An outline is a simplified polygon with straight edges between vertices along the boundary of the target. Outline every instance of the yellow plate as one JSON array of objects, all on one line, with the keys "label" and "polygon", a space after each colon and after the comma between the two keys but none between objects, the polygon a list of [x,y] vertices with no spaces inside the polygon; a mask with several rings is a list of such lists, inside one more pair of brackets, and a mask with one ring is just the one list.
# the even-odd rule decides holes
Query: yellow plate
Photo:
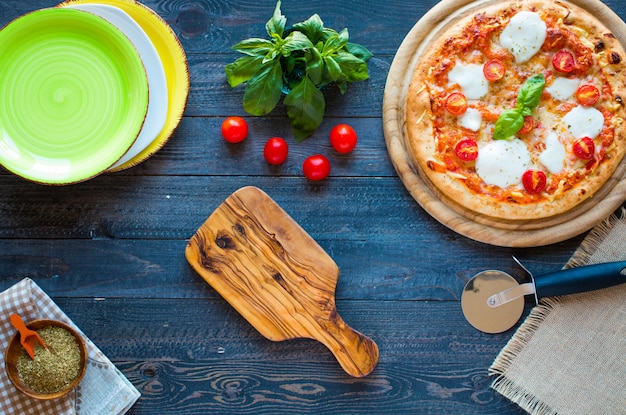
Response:
[{"label": "yellow plate", "polygon": [[58,8],[73,3],[93,3],[104,4],[118,7],[131,16],[141,27],[146,33],[154,45],[163,64],[168,88],[168,112],[165,124],[159,135],[142,151],[130,160],[119,166],[109,169],[109,171],[121,171],[134,166],[146,160],[164,146],[181,120],[187,101],[190,83],[188,65],[184,50],[179,40],[170,27],[159,15],[149,8],[133,0],[69,0],[59,4]]}]

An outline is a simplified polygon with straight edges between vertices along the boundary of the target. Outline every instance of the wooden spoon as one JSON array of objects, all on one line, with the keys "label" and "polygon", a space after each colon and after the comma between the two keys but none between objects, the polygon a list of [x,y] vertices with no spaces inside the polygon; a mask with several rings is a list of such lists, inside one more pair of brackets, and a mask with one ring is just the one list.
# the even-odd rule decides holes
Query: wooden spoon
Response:
[{"label": "wooden spoon", "polygon": [[339,274],[338,266],[317,243],[269,196],[256,187],[244,187],[229,196],[211,215],[188,242],[185,254],[189,263],[202,277],[266,338],[275,341],[297,338],[310,338],[318,340],[329,348],[345,371],[352,376],[359,377],[368,375],[376,365],[380,354],[374,341],[349,327],[338,314],[335,303],[335,289]]},{"label": "wooden spoon", "polygon": [[35,342],[39,343],[42,347],[46,348],[47,347],[37,332],[27,328],[26,325],[20,316],[16,314],[11,314],[10,319],[13,326],[19,331],[20,335],[20,342],[22,346],[27,352],[32,359],[34,359],[34,344]]}]

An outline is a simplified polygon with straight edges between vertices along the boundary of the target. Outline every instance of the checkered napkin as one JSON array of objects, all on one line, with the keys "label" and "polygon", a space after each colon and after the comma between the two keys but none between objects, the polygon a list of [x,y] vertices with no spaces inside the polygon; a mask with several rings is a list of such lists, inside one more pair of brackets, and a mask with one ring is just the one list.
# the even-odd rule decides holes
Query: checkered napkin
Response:
[{"label": "checkered napkin", "polygon": [[30,279],[26,278],[0,294],[0,352],[4,355],[6,347],[15,330],[9,320],[10,314],[17,313],[26,321],[44,318],[59,320],[70,325],[82,335],[86,342],[88,353],[88,365],[84,378],[76,389],[64,397],[53,400],[45,401],[29,398],[14,387],[7,375],[3,360],[0,376],[0,413],[4,415],[75,415],[113,415],[126,413],[141,395],[137,390],[110,361],[73,323],[38,285]]},{"label": "checkered napkin", "polygon": [[[579,294],[542,299],[498,356],[489,370],[496,377],[491,387],[533,415],[626,415],[626,283],[610,288]],[[612,261],[626,260],[626,209],[619,216],[615,214],[592,230],[567,264],[566,268]]]}]

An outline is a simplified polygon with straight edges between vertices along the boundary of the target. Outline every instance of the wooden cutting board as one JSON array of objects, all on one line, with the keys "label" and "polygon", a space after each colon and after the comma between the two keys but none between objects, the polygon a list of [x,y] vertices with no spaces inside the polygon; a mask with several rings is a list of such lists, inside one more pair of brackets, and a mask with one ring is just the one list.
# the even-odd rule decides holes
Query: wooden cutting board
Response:
[{"label": "wooden cutting board", "polygon": [[187,260],[200,276],[205,280],[266,338],[276,341],[298,338],[309,338],[317,340],[327,346],[347,373],[356,377],[366,376],[375,368],[379,355],[378,347],[374,341],[349,327],[338,314],[335,303],[335,291],[339,273],[337,265],[317,243],[274,201],[266,193],[255,187],[244,187],[230,195],[210,216],[189,241],[185,253]]},{"label": "wooden cutting board", "polygon": [[[501,0],[443,0],[422,17],[407,35],[396,53],[388,74],[383,103],[383,122],[386,144],[392,162],[401,180],[411,195],[427,213],[449,228],[471,239],[499,246],[518,247],[528,247],[545,245],[563,241],[587,231],[603,220],[620,207],[626,198],[626,160],[622,162],[608,182],[593,196],[569,212],[544,219],[520,221],[504,220],[475,214],[439,192],[419,170],[408,150],[405,113],[404,109],[407,91],[416,65],[424,48],[433,39],[440,35],[446,26],[487,5],[497,3]],[[605,24],[622,43],[626,45],[626,23],[600,0],[569,0],[574,4],[587,10]]]}]

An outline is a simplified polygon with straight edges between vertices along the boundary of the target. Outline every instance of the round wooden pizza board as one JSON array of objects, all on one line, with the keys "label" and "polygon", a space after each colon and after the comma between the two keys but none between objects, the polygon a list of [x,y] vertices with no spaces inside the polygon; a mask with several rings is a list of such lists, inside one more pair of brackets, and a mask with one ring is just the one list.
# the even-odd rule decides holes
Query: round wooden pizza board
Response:
[{"label": "round wooden pizza board", "polygon": [[[497,3],[502,0],[442,0],[421,18],[407,35],[398,50],[391,65],[384,92],[383,115],[383,124],[386,143],[391,160],[401,180],[409,192],[422,208],[441,223],[460,234],[472,239],[493,245],[511,247],[530,247],[552,244],[574,237],[590,229],[619,208],[626,198],[626,158],[618,167],[613,175],[595,195],[568,212],[553,217],[524,221],[504,220],[476,214],[464,208],[438,191],[419,170],[408,149],[405,114],[404,109],[408,86],[423,48],[449,25],[483,7]],[[569,3],[579,6],[594,15],[609,28],[622,44],[626,46],[626,23],[606,5],[597,0],[570,0]]]}]

